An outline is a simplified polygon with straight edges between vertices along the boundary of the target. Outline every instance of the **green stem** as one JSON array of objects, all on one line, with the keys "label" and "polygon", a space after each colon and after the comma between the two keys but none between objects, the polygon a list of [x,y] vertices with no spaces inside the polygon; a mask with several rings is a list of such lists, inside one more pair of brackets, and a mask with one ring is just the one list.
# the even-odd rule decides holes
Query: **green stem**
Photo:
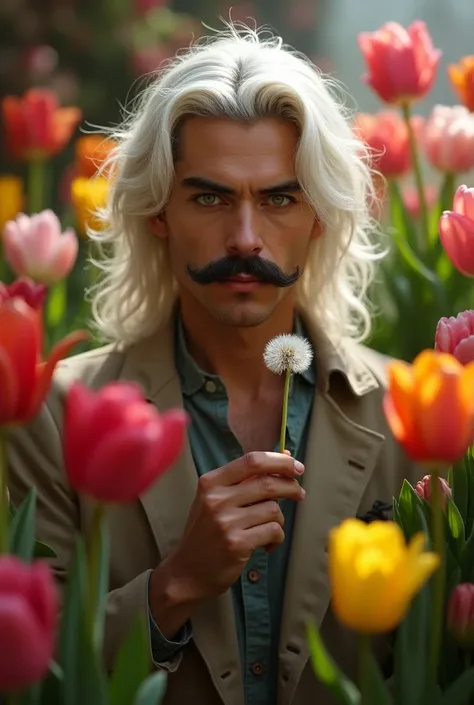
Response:
[{"label": "green stem", "polygon": [[445,201],[448,209],[452,208],[455,192],[455,183],[456,175],[451,172],[445,174],[444,184],[442,191],[445,197]]},{"label": "green stem", "polygon": [[358,685],[361,696],[359,705],[367,705],[368,701],[368,685],[367,680],[369,673],[367,666],[370,655],[371,647],[371,637],[366,634],[360,634],[359,637],[358,662]]},{"label": "green stem", "polygon": [[9,515],[9,507],[7,498],[8,478],[7,449],[7,433],[6,428],[0,426],[0,554],[8,553],[9,539],[8,535]]},{"label": "green stem", "polygon": [[285,381],[283,399],[282,419],[281,423],[280,444],[280,448],[279,446],[280,453],[284,453],[286,442],[286,432],[288,412],[289,393],[290,387],[291,374],[291,370],[287,368],[285,375]]},{"label": "green stem", "polygon": [[46,163],[44,159],[30,159],[28,166],[28,207],[30,215],[33,214],[38,213],[44,208],[45,200],[45,193]]},{"label": "green stem", "polygon": [[22,694],[17,693],[13,693],[8,695],[6,701],[6,705],[21,705],[22,700],[21,695]]},{"label": "green stem", "polygon": [[433,549],[440,557],[440,566],[433,576],[432,583],[432,598],[431,603],[432,615],[431,619],[432,629],[430,644],[428,678],[428,693],[433,692],[437,684],[438,668],[441,647],[444,622],[444,584],[445,580],[444,559],[444,546],[445,542],[444,529],[444,523],[443,496],[438,474],[432,472],[431,482],[432,536],[432,543]]},{"label": "green stem", "polygon": [[420,208],[421,236],[419,245],[422,252],[426,252],[429,242],[429,218],[425,192],[417,144],[411,120],[411,112],[409,103],[403,103],[401,107],[404,119],[407,126],[412,164],[418,195]]},{"label": "green stem", "polygon": [[88,578],[87,603],[87,616],[91,634],[94,635],[99,595],[99,587],[100,565],[102,542],[102,525],[105,514],[105,505],[97,502],[94,506],[91,526],[87,548]]},{"label": "green stem", "polygon": [[55,328],[64,321],[67,311],[67,280],[64,278],[58,282],[50,289],[46,307],[46,317],[48,328]]}]

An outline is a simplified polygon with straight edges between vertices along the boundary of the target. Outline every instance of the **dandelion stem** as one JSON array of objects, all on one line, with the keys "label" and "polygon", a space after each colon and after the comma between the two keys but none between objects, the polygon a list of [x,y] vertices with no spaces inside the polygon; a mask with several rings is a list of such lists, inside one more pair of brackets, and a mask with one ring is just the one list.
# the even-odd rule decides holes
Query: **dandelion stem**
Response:
[{"label": "dandelion stem", "polygon": [[289,395],[290,387],[291,374],[291,370],[288,368],[285,373],[285,381],[283,398],[282,419],[281,423],[280,444],[279,450],[282,454],[284,452],[286,444],[286,432],[288,412]]}]

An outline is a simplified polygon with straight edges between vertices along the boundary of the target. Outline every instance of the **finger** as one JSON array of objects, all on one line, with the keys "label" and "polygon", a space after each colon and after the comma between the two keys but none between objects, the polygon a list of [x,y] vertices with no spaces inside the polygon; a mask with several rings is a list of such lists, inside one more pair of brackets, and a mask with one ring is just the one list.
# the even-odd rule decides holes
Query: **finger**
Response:
[{"label": "finger", "polygon": [[[228,464],[205,475],[209,482],[228,486],[237,484],[255,475],[271,474],[277,474],[289,477],[299,477],[304,471],[304,465],[287,454],[259,451],[253,451],[233,461]],[[208,477],[212,475],[212,479]]]},{"label": "finger", "polygon": [[285,535],[283,529],[278,522],[270,522],[251,528],[244,532],[246,543],[248,547],[252,552],[258,548],[270,546],[277,546],[282,544],[285,539]]},{"label": "finger", "polygon": [[265,523],[278,522],[283,528],[284,522],[284,517],[278,502],[271,500],[269,501],[261,502],[253,505],[232,510],[235,514],[228,520],[240,529],[246,530]]},{"label": "finger", "polygon": [[299,484],[296,479],[285,478],[280,475],[270,475],[266,474],[252,479],[235,486],[229,491],[228,503],[236,506],[243,507],[270,500],[290,499],[296,501],[304,499],[306,492]]}]

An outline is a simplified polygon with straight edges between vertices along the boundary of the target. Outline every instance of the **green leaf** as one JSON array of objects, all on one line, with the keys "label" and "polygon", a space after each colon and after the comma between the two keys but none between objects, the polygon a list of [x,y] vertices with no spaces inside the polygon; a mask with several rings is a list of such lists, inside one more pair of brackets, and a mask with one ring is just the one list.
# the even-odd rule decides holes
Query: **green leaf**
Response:
[{"label": "green leaf", "polygon": [[474,692],[474,667],[467,670],[453,683],[445,690],[443,699],[441,701],[443,705],[467,705],[470,697]]},{"label": "green leaf", "polygon": [[32,487],[27,496],[19,508],[15,511],[10,525],[9,536],[9,548],[10,552],[26,562],[31,562],[34,553],[35,543],[35,525],[36,503],[36,489]]},{"label": "green leaf", "polygon": [[456,505],[451,498],[447,498],[446,507],[445,515],[447,528],[446,535],[447,533],[448,542],[457,560],[460,561],[465,547],[465,530],[462,517]]},{"label": "green leaf", "polygon": [[474,582],[474,532],[472,532],[465,544],[463,552],[460,559],[461,577],[462,582]]},{"label": "green leaf", "polygon": [[463,460],[450,469],[448,476],[448,482],[452,490],[452,498],[454,502],[459,510],[465,526],[466,527],[468,515],[469,490],[468,492],[469,485],[468,470],[467,465]]},{"label": "green leaf", "polygon": [[63,674],[62,670],[56,662],[50,665],[50,670],[46,678],[40,683],[40,698],[39,703],[42,705],[63,705],[62,697],[63,679]]},{"label": "green leaf", "polygon": [[41,559],[51,558],[55,558],[57,554],[51,547],[44,543],[40,541],[36,540],[34,546],[34,558]]},{"label": "green leaf", "polygon": [[139,688],[149,673],[149,656],[148,633],[143,620],[138,619],[128,637],[120,648],[112,676],[109,682],[109,705],[130,705],[136,696]]},{"label": "green leaf", "polygon": [[364,685],[363,692],[363,701],[364,705],[391,705],[392,699],[379,667],[370,648],[364,653],[362,659],[363,668],[362,675]]},{"label": "green leaf", "polygon": [[418,705],[422,702],[426,681],[426,674],[428,654],[429,606],[430,588],[427,583],[414,599],[407,615],[398,628],[395,642],[394,673],[393,677],[395,702],[398,705]]},{"label": "green leaf", "polygon": [[167,678],[165,672],[156,672],[148,677],[144,683],[141,686],[133,703],[133,705],[159,705],[162,701],[166,691]]},{"label": "green leaf", "polygon": [[76,550],[74,560],[70,571],[63,609],[59,645],[59,663],[64,672],[62,705],[102,705],[106,704],[107,685],[102,663],[102,652],[96,651],[94,636],[87,627],[85,608],[86,572],[86,558],[83,539],[79,536],[76,541]]},{"label": "green leaf", "polygon": [[426,512],[429,512],[429,508],[425,502],[418,496],[414,489],[407,480],[404,479],[398,500],[398,507],[400,519],[408,541],[417,533],[425,530],[426,523],[422,521],[421,517],[426,515]]},{"label": "green leaf", "polygon": [[360,693],[355,684],[346,678],[326,651],[318,630],[315,623],[309,622],[307,629],[311,660],[313,669],[319,680],[331,691],[337,702],[343,705],[359,705],[360,701]]},{"label": "green leaf", "polygon": [[95,635],[96,642],[99,648],[102,648],[107,598],[109,582],[109,536],[107,523],[103,516],[100,525],[100,572],[98,577],[97,604],[97,615],[95,625],[96,628]]},{"label": "green leaf", "polygon": [[391,222],[395,230],[399,235],[403,236],[406,241],[415,244],[417,234],[415,224],[408,214],[397,182],[391,179],[388,184],[389,188],[390,208]]},{"label": "green leaf", "polygon": [[420,277],[434,285],[439,286],[440,282],[436,272],[430,270],[416,254],[404,236],[395,229],[392,233],[393,239],[401,256],[410,269]]}]

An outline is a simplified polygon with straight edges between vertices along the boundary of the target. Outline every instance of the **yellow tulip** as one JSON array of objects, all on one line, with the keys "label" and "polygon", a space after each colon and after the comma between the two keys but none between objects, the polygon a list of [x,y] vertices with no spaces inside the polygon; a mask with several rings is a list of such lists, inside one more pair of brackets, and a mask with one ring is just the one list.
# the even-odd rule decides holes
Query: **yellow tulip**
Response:
[{"label": "yellow tulip", "polygon": [[396,523],[381,521],[368,524],[356,519],[348,519],[331,531],[329,538],[329,572],[331,584],[333,609],[340,622],[353,631],[364,634],[384,633],[393,630],[404,618],[415,595],[439,566],[439,557],[434,553],[424,551],[425,535],[417,534],[407,546],[402,530]]},{"label": "yellow tulip", "polygon": [[103,177],[92,178],[90,179],[80,177],[73,180],[71,188],[71,195],[78,226],[82,233],[86,234],[88,228],[95,230],[101,230],[104,226],[103,222],[97,218],[95,212],[100,208],[104,208],[106,204],[109,190],[109,183],[107,179]]},{"label": "yellow tulip", "polygon": [[0,235],[5,225],[9,220],[13,220],[24,209],[24,200],[23,183],[21,179],[12,175],[0,176]]}]

